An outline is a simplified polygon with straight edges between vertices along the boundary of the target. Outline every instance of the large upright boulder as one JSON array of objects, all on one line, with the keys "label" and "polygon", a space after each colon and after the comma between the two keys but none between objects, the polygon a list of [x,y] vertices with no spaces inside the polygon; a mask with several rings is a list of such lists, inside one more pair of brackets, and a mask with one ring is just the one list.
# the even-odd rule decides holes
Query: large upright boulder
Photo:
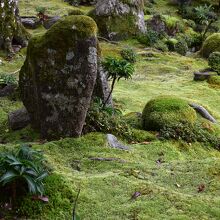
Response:
[{"label": "large upright boulder", "polygon": [[96,35],[97,29],[96,23],[90,17],[79,15],[81,16],[69,16],[59,21],[48,30],[45,34],[32,38],[29,43],[26,60],[20,72],[19,86],[21,91],[22,100],[30,116],[32,126],[40,131],[43,138],[52,139],[62,137],[77,137],[81,135],[82,130],[93,92],[97,75],[98,43]]},{"label": "large upright boulder", "polygon": [[98,0],[95,9],[88,14],[96,21],[98,26],[100,35],[109,39],[114,40],[118,40],[123,39],[139,34],[146,32],[146,28],[144,20],[144,14],[143,10],[144,6],[144,1],[142,0]]}]

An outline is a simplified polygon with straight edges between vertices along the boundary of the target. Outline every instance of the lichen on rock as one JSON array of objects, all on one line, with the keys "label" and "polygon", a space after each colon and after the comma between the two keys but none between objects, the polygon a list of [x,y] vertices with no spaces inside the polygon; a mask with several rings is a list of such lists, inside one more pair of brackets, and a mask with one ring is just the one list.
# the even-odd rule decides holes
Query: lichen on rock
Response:
[{"label": "lichen on rock", "polygon": [[97,24],[99,29],[99,33],[104,37],[111,39],[116,40],[124,39],[138,34],[146,32],[146,28],[144,20],[144,11],[143,13],[144,4],[143,0],[99,0],[96,5],[95,9],[88,14],[95,20]]},{"label": "lichen on rock", "polygon": [[26,108],[30,115],[32,126],[41,132],[42,137],[49,139],[63,137],[77,137],[81,135],[82,130],[86,116],[87,111],[89,107],[97,75],[98,43],[96,35],[97,29],[96,23],[90,17],[78,15],[80,16],[69,16],[61,20],[54,25],[44,34],[31,39],[28,47],[26,60],[20,72],[19,84],[21,92],[22,100]]}]

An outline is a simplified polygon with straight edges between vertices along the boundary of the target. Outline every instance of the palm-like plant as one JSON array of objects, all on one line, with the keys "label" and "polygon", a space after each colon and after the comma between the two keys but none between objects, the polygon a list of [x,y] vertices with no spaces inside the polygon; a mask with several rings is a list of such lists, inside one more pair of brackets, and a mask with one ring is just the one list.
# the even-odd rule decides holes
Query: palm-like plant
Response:
[{"label": "palm-like plant", "polygon": [[0,153],[0,185],[4,186],[6,185],[10,185],[12,192],[12,196],[14,200],[16,197],[16,191],[17,187],[21,182],[25,182],[27,184],[28,190],[30,194],[39,195],[43,195],[44,189],[43,181],[48,175],[43,164],[43,156],[41,152],[32,149],[25,145],[19,148],[16,152]]},{"label": "palm-like plant", "polygon": [[111,89],[109,94],[103,105],[105,108],[105,106],[112,94],[115,84],[115,82],[120,80],[121,78],[128,79],[132,78],[132,76],[134,72],[134,65],[127,61],[123,59],[117,59],[113,57],[107,57],[102,63],[104,69],[107,73],[108,79],[112,79]]}]

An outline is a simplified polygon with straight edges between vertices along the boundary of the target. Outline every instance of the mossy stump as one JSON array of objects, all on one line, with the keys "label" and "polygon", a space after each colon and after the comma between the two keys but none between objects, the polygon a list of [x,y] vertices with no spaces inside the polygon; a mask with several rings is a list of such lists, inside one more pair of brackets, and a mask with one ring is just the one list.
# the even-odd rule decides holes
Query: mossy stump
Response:
[{"label": "mossy stump", "polygon": [[98,41],[96,36],[97,28],[96,24],[92,18],[86,16],[78,15],[76,16],[69,16],[61,20],[51,27],[45,34],[32,38],[29,43],[27,51],[27,58],[20,72],[19,84],[22,100],[30,116],[33,128],[39,130],[43,138],[52,139],[57,139],[61,137],[77,137],[81,135],[82,130],[93,92],[97,74],[98,46]]}]

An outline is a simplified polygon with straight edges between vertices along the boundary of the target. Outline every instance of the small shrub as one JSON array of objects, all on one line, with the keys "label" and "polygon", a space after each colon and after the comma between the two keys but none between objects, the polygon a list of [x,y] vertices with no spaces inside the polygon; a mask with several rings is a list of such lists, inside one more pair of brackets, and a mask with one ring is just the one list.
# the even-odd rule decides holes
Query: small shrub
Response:
[{"label": "small shrub", "polygon": [[174,48],[176,52],[180,54],[181,55],[185,56],[188,50],[188,46],[186,41],[183,39],[180,40],[176,43]]},{"label": "small shrub", "polygon": [[109,95],[105,101],[103,105],[105,108],[105,106],[108,102],[108,101],[112,94],[116,81],[118,81],[122,78],[127,79],[131,79],[134,72],[134,65],[126,60],[122,59],[118,59],[113,57],[106,57],[102,62],[103,69],[107,72],[107,75],[108,79],[112,79],[111,89]]},{"label": "small shrub", "polygon": [[163,52],[167,52],[169,50],[167,45],[165,45],[167,44],[162,41],[160,39],[158,42],[154,44],[154,47],[159,50]]},{"label": "small shrub", "polygon": [[174,38],[171,38],[167,40],[166,43],[167,46],[170,51],[174,51],[175,50],[175,46],[178,42],[178,40]]},{"label": "small shrub", "polygon": [[149,29],[146,34],[141,35],[140,34],[137,38],[140,43],[145,45],[146,46],[153,46],[160,38],[159,34],[157,32],[150,29]]},{"label": "small shrub", "polygon": [[126,138],[124,139],[130,140],[131,136],[132,136],[132,132],[130,127],[123,118],[123,116],[119,113],[115,112],[114,108],[111,111],[107,108],[103,108],[95,103],[93,103],[93,104],[89,110],[87,116],[86,120],[86,124],[84,128],[84,133],[93,132],[97,132],[110,133],[115,135],[119,137]]},{"label": "small shrub", "polygon": [[189,123],[177,123],[176,125],[170,126],[165,125],[160,131],[160,137],[167,139],[183,140],[184,141],[189,142],[187,143],[198,142],[208,144],[213,147],[219,149],[220,147],[220,139],[214,134],[203,128],[203,126],[198,122],[193,125]]},{"label": "small shrub", "polygon": [[137,55],[133,49],[131,48],[128,48],[121,50],[120,55],[121,53],[122,58],[126,60],[131,63],[135,63],[137,60]]},{"label": "small shrub", "polygon": [[220,74],[220,52],[214,52],[212,53],[211,53],[208,59],[208,63],[211,68],[218,73],[219,76]]}]

